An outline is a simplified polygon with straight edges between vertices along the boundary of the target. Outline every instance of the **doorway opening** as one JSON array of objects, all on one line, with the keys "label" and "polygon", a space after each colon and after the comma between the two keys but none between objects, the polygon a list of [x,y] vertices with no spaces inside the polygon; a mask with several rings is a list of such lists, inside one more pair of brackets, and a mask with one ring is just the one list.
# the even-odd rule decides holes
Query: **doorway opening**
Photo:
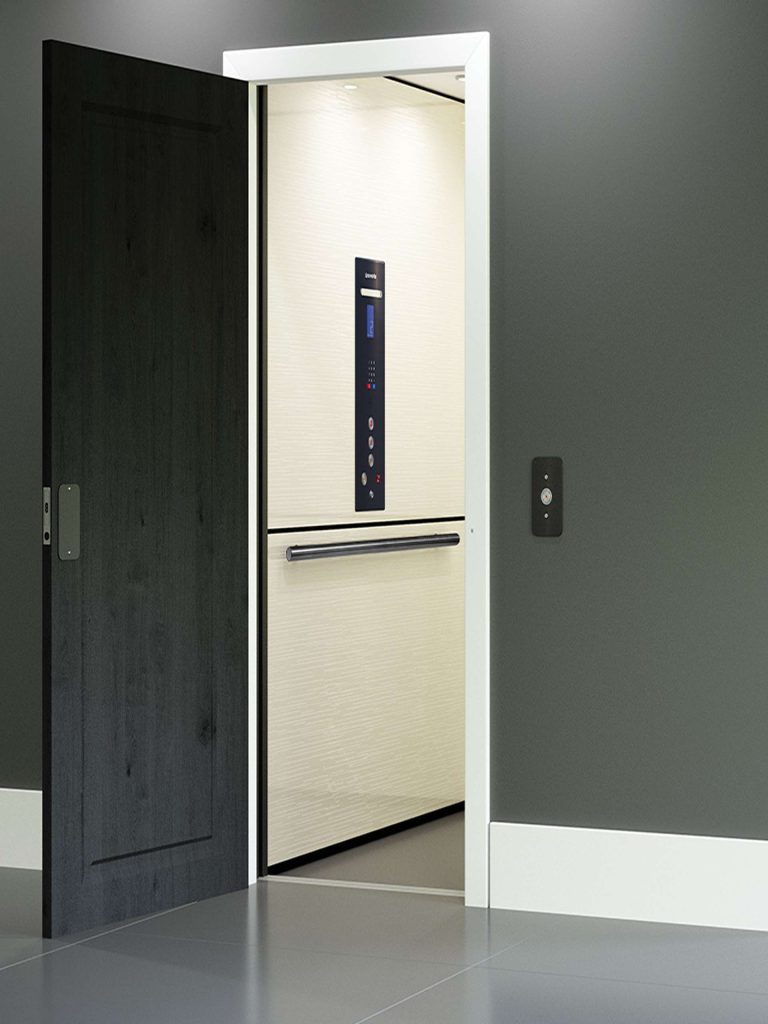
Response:
[{"label": "doorway opening", "polygon": [[[488,35],[476,34],[231,52],[225,55],[224,73],[251,82],[251,162],[264,170],[268,161],[259,143],[264,131],[263,85],[319,81],[359,84],[358,79],[388,79],[433,72],[465,76],[466,106],[464,285],[466,362],[464,378],[465,412],[465,523],[460,548],[464,557],[463,635],[465,654],[464,732],[465,862],[465,903],[485,907],[488,902],[488,237]],[[265,376],[257,361],[259,320],[268,321],[268,268],[255,243],[267,212],[252,173],[251,232],[252,243],[251,310],[251,593],[258,591],[270,569],[280,559],[282,571],[309,567],[287,562],[288,545],[284,534],[276,559],[269,556],[268,492],[263,494],[257,458]],[[266,802],[256,796],[264,787],[264,774],[258,768],[268,763],[269,753],[258,740],[270,728],[268,694],[257,700],[259,672],[268,667],[269,644],[258,643],[260,619],[252,601],[251,636],[251,859],[250,880],[255,881],[272,865],[283,866],[293,858],[271,853]],[[315,537],[316,546],[341,539],[341,528],[351,524],[326,520],[321,525],[333,528],[333,537]],[[391,515],[400,534],[414,534],[410,515]],[[377,253],[362,251],[355,255],[376,259]],[[441,530],[455,522],[437,523]],[[436,519],[453,519],[429,512]],[[285,530],[300,525],[295,520]],[[311,436],[312,423],[305,424]]]},{"label": "doorway opening", "polygon": [[262,421],[265,571],[264,577],[266,656],[262,664],[261,869],[263,874],[416,887],[463,894],[464,727],[464,144],[463,81],[450,71],[424,82],[380,77],[293,83],[267,86],[260,134],[266,201],[261,259],[266,268]]}]

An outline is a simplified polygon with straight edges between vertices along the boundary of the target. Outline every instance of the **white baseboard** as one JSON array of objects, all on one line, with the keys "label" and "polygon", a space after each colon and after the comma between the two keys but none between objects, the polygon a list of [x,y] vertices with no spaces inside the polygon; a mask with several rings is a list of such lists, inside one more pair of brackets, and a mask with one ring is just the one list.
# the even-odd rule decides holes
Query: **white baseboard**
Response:
[{"label": "white baseboard", "polygon": [[514,910],[768,931],[768,841],[506,823],[490,823],[490,906]]},{"label": "white baseboard", "polygon": [[0,867],[6,867],[42,870],[42,791],[9,789],[0,788]]}]

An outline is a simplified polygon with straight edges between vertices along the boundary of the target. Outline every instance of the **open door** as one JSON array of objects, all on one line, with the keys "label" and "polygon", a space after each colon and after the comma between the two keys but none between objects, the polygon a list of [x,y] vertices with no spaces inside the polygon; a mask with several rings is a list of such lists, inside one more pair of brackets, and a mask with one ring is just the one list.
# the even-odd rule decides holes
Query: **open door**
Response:
[{"label": "open door", "polygon": [[55,937],[247,886],[247,300],[248,204],[247,85],[243,82],[56,42],[44,45],[45,186],[44,441],[43,485],[51,499],[43,539],[45,744],[44,787],[44,934]]}]

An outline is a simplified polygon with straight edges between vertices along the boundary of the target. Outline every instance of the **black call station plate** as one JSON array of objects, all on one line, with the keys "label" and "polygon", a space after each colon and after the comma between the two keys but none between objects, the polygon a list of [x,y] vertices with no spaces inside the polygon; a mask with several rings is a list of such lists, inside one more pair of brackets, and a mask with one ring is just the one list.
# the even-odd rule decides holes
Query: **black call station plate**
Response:
[{"label": "black call station plate", "polygon": [[384,361],[385,327],[384,304],[384,262],[361,258],[355,258],[355,511],[380,510],[385,509],[385,473],[384,390],[385,384]]},{"label": "black call station plate", "polygon": [[532,531],[535,536],[553,537],[561,535],[563,530],[563,468],[562,459],[558,457],[537,457],[532,460]]}]

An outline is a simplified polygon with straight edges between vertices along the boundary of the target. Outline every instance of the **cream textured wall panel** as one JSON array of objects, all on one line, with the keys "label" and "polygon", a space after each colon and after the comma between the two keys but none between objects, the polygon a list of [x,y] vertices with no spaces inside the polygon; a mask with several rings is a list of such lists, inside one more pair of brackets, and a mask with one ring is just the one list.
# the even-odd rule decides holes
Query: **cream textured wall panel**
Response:
[{"label": "cream textured wall panel", "polygon": [[[464,106],[386,79],[359,79],[356,90],[347,92],[339,81],[270,86],[268,126],[268,518],[270,528],[464,514]],[[386,511],[354,512],[354,260],[356,256],[386,261]]]},{"label": "cream textured wall panel", "polygon": [[[464,799],[464,559],[463,524],[454,522],[271,535],[268,547],[268,844],[270,865]],[[289,563],[284,557],[287,546],[457,531],[463,539],[458,547],[358,556]]]},{"label": "cream textured wall panel", "polygon": [[23,790],[0,788],[0,867],[42,870],[42,792],[38,790]]}]

